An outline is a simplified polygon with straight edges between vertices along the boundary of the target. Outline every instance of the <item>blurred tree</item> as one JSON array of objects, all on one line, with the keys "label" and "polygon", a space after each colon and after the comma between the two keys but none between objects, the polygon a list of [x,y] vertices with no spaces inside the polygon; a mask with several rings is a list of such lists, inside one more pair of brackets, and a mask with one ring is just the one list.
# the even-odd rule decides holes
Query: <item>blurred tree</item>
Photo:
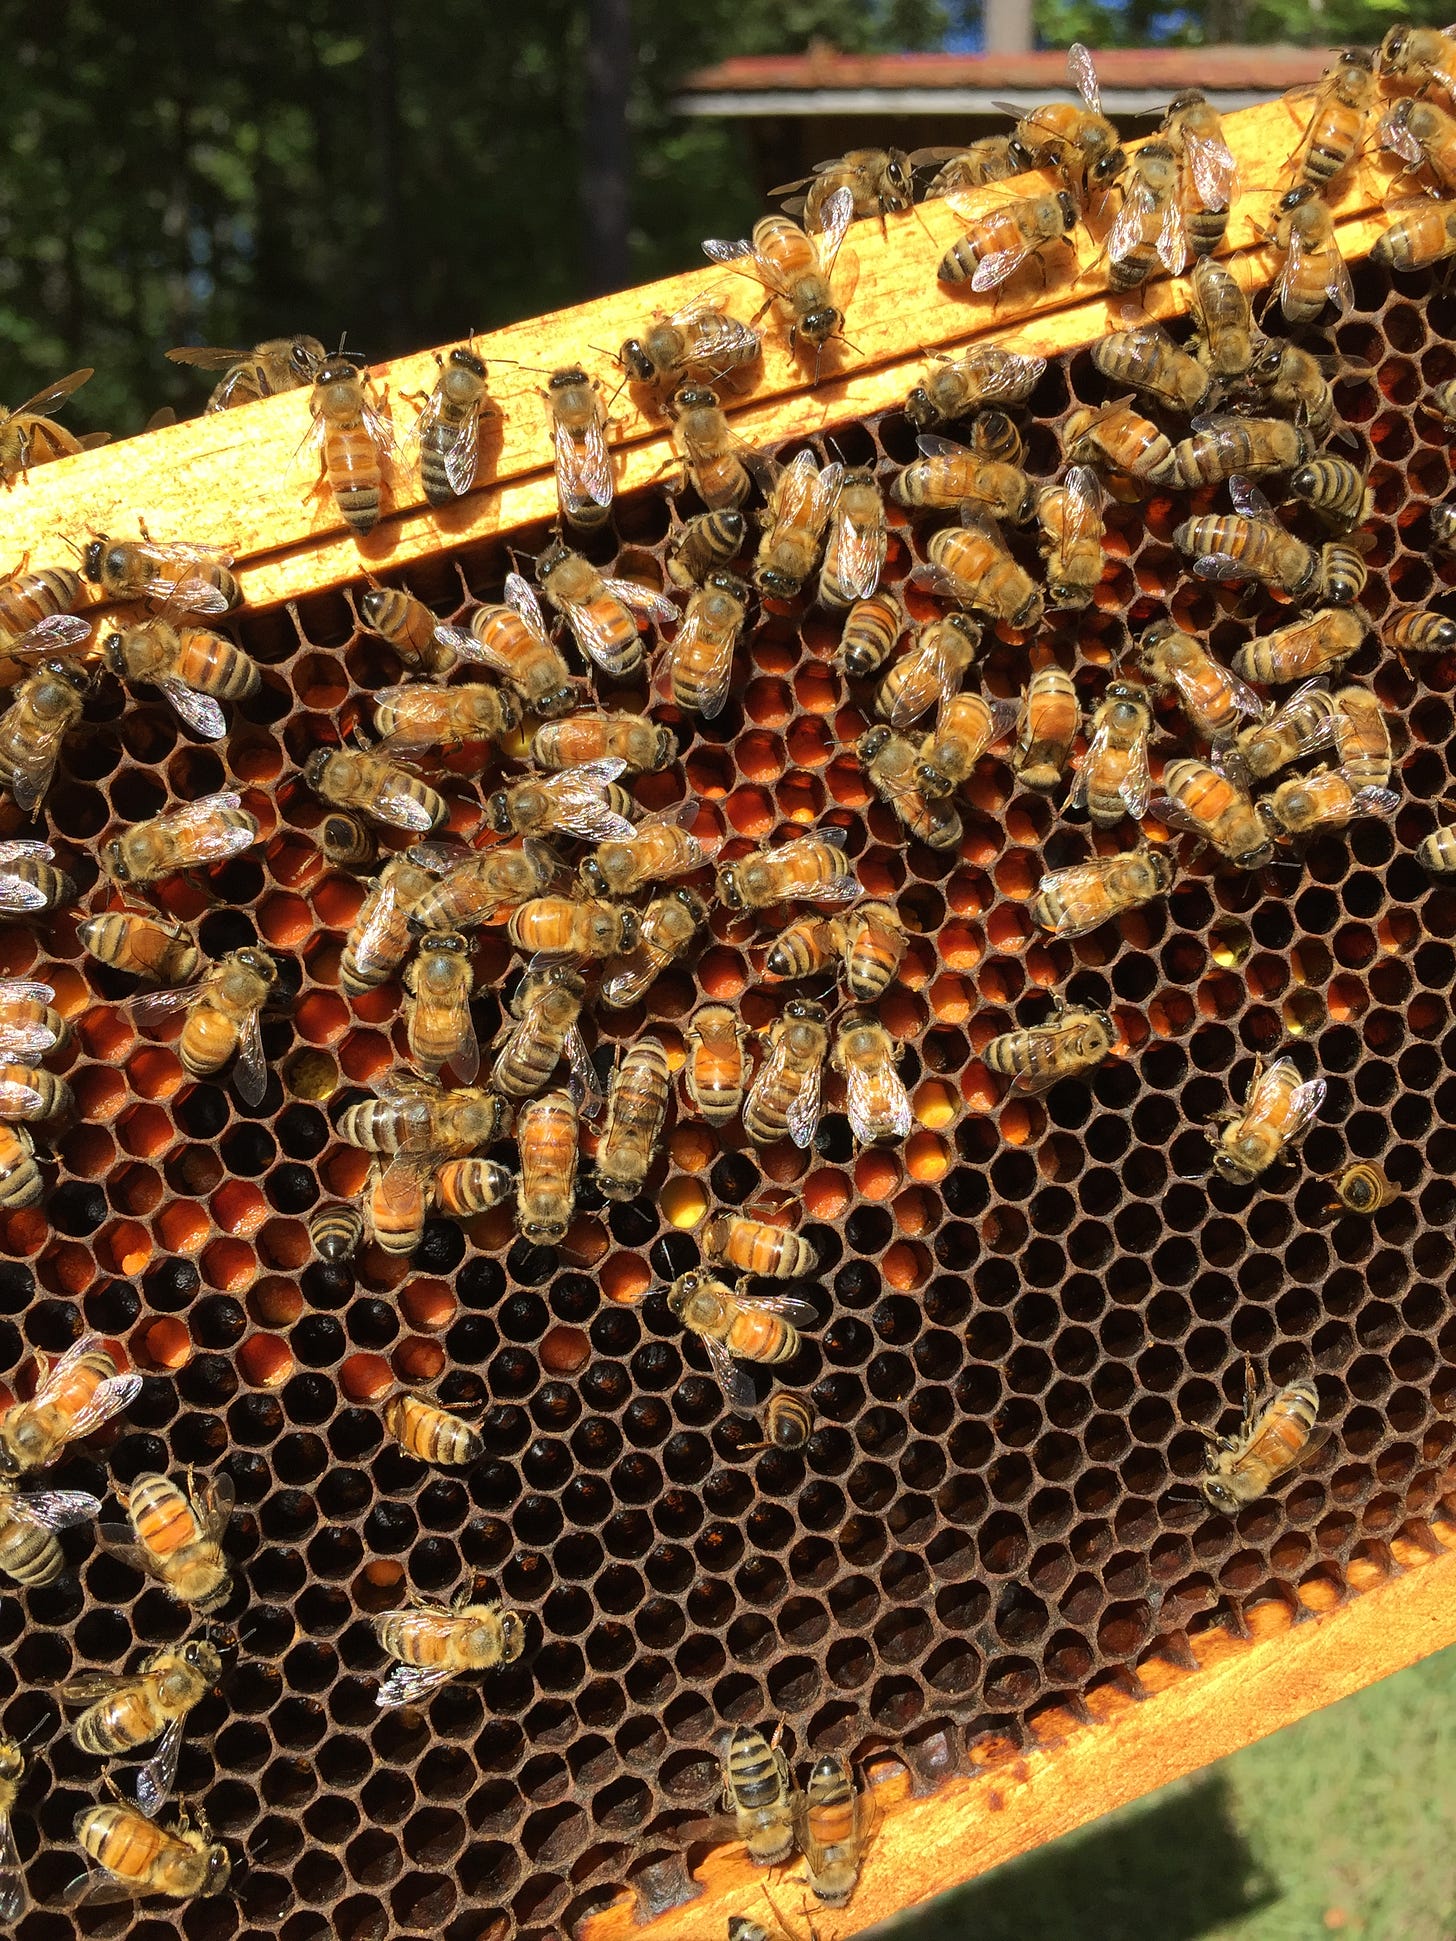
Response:
[{"label": "blurred tree", "polygon": [[1376,46],[1389,27],[1402,20],[1444,27],[1450,12],[1444,0],[1205,0],[1201,8],[1168,6],[1161,0],[1126,0],[1126,4],[1103,4],[1101,0],[1038,0],[1035,16],[1039,42],[1063,47],[1078,39],[1093,47],[1157,45],[1202,45],[1216,42],[1275,43]]},{"label": "blurred tree", "polygon": [[[483,9],[454,0],[406,10],[395,0],[204,0],[163,12],[93,0],[53,0],[11,33],[0,75],[0,116],[9,138],[0,184],[0,396],[12,404],[76,365],[94,364],[98,375],[65,412],[76,429],[134,430],[164,400],[189,415],[206,396],[199,379],[162,361],[166,348],[186,341],[238,345],[302,328],[380,358],[577,301],[590,287],[581,184],[593,176],[606,124],[588,109],[587,74],[592,8],[625,17],[627,0],[540,0],[528,7]],[[686,70],[733,53],[801,48],[820,38],[852,50],[937,45],[947,17],[933,0],[702,0],[634,0],[625,140],[630,150],[630,277],[637,281],[694,263],[702,234],[741,231],[755,215],[734,130],[673,117],[667,104]]]}]

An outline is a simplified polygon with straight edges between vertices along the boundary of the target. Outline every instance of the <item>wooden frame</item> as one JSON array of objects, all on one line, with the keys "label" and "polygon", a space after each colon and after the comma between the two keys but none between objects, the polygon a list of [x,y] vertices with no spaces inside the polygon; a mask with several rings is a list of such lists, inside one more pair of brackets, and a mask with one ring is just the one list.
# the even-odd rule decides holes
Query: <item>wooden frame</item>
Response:
[{"label": "wooden frame", "polygon": [[[1205,1629],[1182,1664],[1155,1658],[1089,1697],[1093,1724],[1056,1712],[1038,1718],[1033,1748],[995,1758],[973,1778],[952,1778],[927,1798],[913,1798],[903,1769],[875,1788],[883,1820],[852,1906],[817,1920],[827,1941],[853,1932],[1055,1837],[1456,1641],[1456,1520],[1433,1523],[1393,1545],[1391,1570],[1355,1564],[1348,1573],[1357,1595],[1331,1609],[1311,1588],[1296,1609],[1274,1599],[1248,1613],[1248,1637]],[[493,431],[479,487],[460,504],[437,512],[424,505],[417,478],[395,471],[393,504],[367,541],[349,535],[328,496],[307,497],[312,462],[299,460],[311,419],[305,392],[207,416],[42,467],[0,498],[0,559],[58,565],[87,528],[130,535],[143,518],[154,537],[213,544],[232,552],[249,605],[260,608],[403,569],[428,556],[512,533],[555,516],[556,499],[537,373],[606,349],[587,366],[614,383],[610,352],[657,311],[672,312],[702,290],[732,285],[732,273],[706,268],[478,338],[502,418]],[[881,225],[856,223],[847,246],[858,274],[846,324],[854,347],[839,347],[815,385],[810,364],[789,354],[770,317],[762,370],[752,393],[726,400],[741,436],[759,447],[852,422],[902,400],[931,353],[986,340],[1051,357],[1095,341],[1117,325],[1127,300],[1101,291],[1098,246],[1078,231],[1075,270],[1050,261],[1045,286],[1020,276],[1001,300],[953,296],[935,282],[934,265],[965,227],[949,206],[934,202]],[[680,1941],[724,1934],[730,1912],[766,1919],[758,1873],[735,1845],[714,1852],[698,1872],[702,1897],[641,1927],[630,1895],[587,1924],[585,1941]],[[1275,265],[1259,229],[1298,133],[1283,102],[1229,117],[1225,125],[1246,189],[1231,218],[1228,243],[1252,289],[1267,285]],[[624,388],[611,408],[619,491],[648,486],[672,460],[666,426]],[[1355,167],[1334,211],[1347,260],[1365,256],[1383,227],[1377,192],[1390,171],[1369,157]],[[435,379],[434,353],[422,353],[376,370],[401,438],[412,420],[406,394],[429,390]],[[1141,294],[1146,315],[1165,318],[1187,310],[1189,285],[1160,279]],[[988,207],[1009,193],[1005,184],[983,192]],[[758,306],[756,294],[731,305],[742,316]]]}]

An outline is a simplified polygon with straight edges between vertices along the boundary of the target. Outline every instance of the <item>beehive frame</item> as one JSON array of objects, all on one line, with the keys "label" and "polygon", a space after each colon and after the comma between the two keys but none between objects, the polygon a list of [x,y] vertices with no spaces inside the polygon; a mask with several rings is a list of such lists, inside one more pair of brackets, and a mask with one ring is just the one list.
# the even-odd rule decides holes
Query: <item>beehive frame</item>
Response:
[{"label": "beehive frame", "polygon": [[[1159,918],[1068,947],[1031,938],[1023,907],[1042,863],[1074,860],[1088,842],[992,762],[977,775],[960,856],[906,850],[888,810],[870,805],[849,750],[863,706],[829,665],[835,628],[821,615],[767,618],[730,711],[712,734],[681,729],[687,782],[739,842],[825,814],[847,823],[866,885],[897,897],[917,934],[884,1016],[910,1043],[921,1164],[854,1158],[835,1112],[808,1163],[707,1140],[681,1111],[658,1190],[748,1197],[759,1174],[798,1186],[828,1258],[810,1382],[826,1424],[807,1461],[755,1454],[649,1287],[694,1256],[654,1209],[584,1207],[581,1265],[525,1259],[502,1216],[430,1233],[412,1265],[366,1254],[356,1283],[306,1263],[310,1205],[357,1188],[363,1168],[306,1095],[329,1059],[360,1084],[390,1061],[393,993],[345,1004],[336,952],[360,892],[319,865],[297,766],[394,675],[391,655],[357,630],[345,593],[376,572],[453,613],[498,589],[508,544],[536,552],[555,509],[535,373],[621,339],[722,273],[681,277],[482,339],[502,417],[480,491],[434,514],[405,475],[379,531],[358,544],[296,466],[308,401],[290,395],[39,469],[0,504],[0,558],[48,563],[87,527],[227,546],[249,602],[240,633],[268,678],[217,749],[189,744],[159,706],[97,702],[49,805],[58,844],[89,892],[94,839],[173,800],[238,785],[263,823],[263,848],[161,898],[219,951],[256,934],[300,965],[294,1017],[266,1028],[276,1077],[259,1112],[182,1077],[171,1042],[128,1024],[119,981],[85,962],[69,916],[0,932],[1,970],[50,977],[78,1033],[67,1071],[81,1104],[46,1204],[3,1222],[4,1380],[72,1338],[76,1312],[156,1375],[102,1461],[76,1457],[61,1480],[98,1489],[147,1467],[226,1463],[240,1486],[231,1544],[245,1587],[245,1651],[222,1700],[196,1713],[180,1773],[238,1862],[231,1933],[524,1933],[720,1933],[759,1882],[711,1822],[722,1726],[784,1717],[789,1748],[869,1755],[884,1815],[859,1893],[823,1930],[846,1935],[1456,1637],[1446,1490],[1456,1354],[1445,1285],[1452,1200],[1441,1057],[1456,907],[1409,859],[1445,786],[1452,667],[1378,665],[1377,688],[1409,734],[1401,815],[1314,848],[1295,890],[1189,865]],[[985,336],[1056,360],[1032,406],[1033,471],[1048,472],[1067,398],[1106,394],[1079,352],[1112,325],[1087,237],[1071,272],[1017,302],[947,297],[932,268],[962,225],[933,204],[888,226],[855,225],[851,349],[819,381],[774,338],[734,427],[759,446],[832,436],[851,460],[913,449],[897,410],[929,351]],[[1449,483],[1445,439],[1409,408],[1456,363],[1417,310],[1431,283],[1362,270],[1339,346],[1377,369],[1340,392],[1373,458],[1382,537],[1369,603],[1420,600],[1434,585],[1421,514]],[[1343,1442],[1296,1490],[1230,1524],[1163,1500],[1197,1446],[1176,1415],[1227,1425],[1248,1351],[1285,1378],[1312,1359]],[[7,1729],[54,1719],[46,1687],[186,1629],[179,1613],[76,1537],[79,1579],[0,1605]],[[427,1594],[479,1573],[533,1620],[521,1666],[444,1692],[419,1719],[376,1713],[371,1613],[398,1601],[406,1568]],[[1192,1176],[1178,1141],[1289,1028],[1317,1042],[1338,1094],[1291,1180],[1242,1196]],[[1124,617],[1172,609],[1226,645],[1249,627],[1182,570],[1157,507],[1113,515],[1113,568],[1088,616],[1055,616],[1045,633],[1091,697],[1121,647]],[[1126,1055],[1045,1106],[1003,1098],[975,1051],[1068,981],[1113,1003]],[[424,1473],[378,1441],[377,1396],[439,1372],[491,1400],[492,1455],[470,1482]],[[47,1904],[76,1867],[69,1818],[97,1792],[96,1768],[55,1735],[15,1814],[35,1906],[19,1931],[41,1941],[71,1926]],[[660,575],[664,429],[624,392],[615,402],[621,570]],[[1368,1223],[1331,1225],[1318,1179],[1347,1152],[1385,1159],[1409,1196]],[[697,963],[698,982],[764,1024],[780,997],[751,988],[764,944],[718,933]],[[1228,119],[1245,184],[1272,185],[1294,132],[1283,104]],[[1368,165],[1337,205],[1342,246],[1356,262],[1382,228]],[[693,1001],[692,981],[670,974],[644,1009],[670,1036]],[[512,961],[500,932],[481,933],[483,1015]],[[434,382],[428,354],[378,373],[392,400]],[[995,649],[986,678],[1016,687],[1025,650]],[[480,831],[470,783],[453,778],[457,833]],[[1265,195],[1235,210],[1230,242],[1246,247]],[[1157,282],[1147,311],[1176,316],[1186,291]],[[632,1012],[601,1026],[606,1045],[643,1028]],[[195,1925],[150,1901],[137,1922]]]}]

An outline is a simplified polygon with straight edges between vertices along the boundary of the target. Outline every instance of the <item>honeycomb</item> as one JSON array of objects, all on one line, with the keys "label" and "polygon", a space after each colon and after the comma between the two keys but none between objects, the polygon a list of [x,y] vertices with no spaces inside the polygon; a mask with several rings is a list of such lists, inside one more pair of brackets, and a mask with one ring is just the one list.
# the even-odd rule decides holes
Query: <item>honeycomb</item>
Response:
[{"label": "honeycomb", "polygon": [[[412,1262],[366,1248],[348,1270],[313,1261],[305,1223],[315,1206],[358,1192],[367,1162],[331,1129],[337,1104],[403,1053],[395,986],[348,1003],[338,989],[339,950],[364,888],[321,864],[303,759],[344,732],[400,667],[333,593],[239,622],[264,681],[220,746],[191,743],[164,707],[97,690],[47,803],[53,840],[83,890],[76,908],[0,931],[0,974],[49,979],[76,1033],[55,1067],[76,1091],[45,1205],[0,1220],[0,1379],[23,1393],[33,1350],[61,1351],[84,1322],[150,1376],[127,1416],[52,1472],[55,1485],[105,1491],[147,1469],[224,1468],[235,1479],[236,1662],[189,1723],[178,1783],[235,1853],[233,1890],[219,1903],[88,1914],[88,1932],[278,1934],[284,1941],[565,1932],[629,1884],[649,1912],[686,1896],[690,1850],[713,1837],[723,1728],[782,1719],[791,1757],[892,1749],[926,1788],[1002,1736],[1260,1598],[1345,1593],[1345,1569],[1436,1504],[1456,1437],[1456,1333],[1445,1291],[1456,1211],[1456,896],[1412,860],[1456,768],[1455,657],[1404,667],[1369,643],[1350,671],[1375,686],[1400,736],[1403,806],[1251,875],[1185,854],[1167,900],[1070,943],[1036,933],[1025,910],[1041,872],[1133,841],[1132,827],[1095,835],[988,757],[969,786],[958,852],[909,845],[852,755],[870,704],[833,667],[838,621],[801,607],[767,612],[717,722],[677,721],[682,761],[635,787],[652,808],[692,793],[719,818],[727,857],[822,818],[843,825],[866,892],[893,900],[912,936],[899,981],[880,1008],[904,1050],[917,1127],[903,1151],[855,1152],[834,1076],[814,1149],[746,1150],[738,1127],[709,1133],[680,1102],[643,1198],[608,1205],[583,1171],[578,1219],[561,1254],[516,1240],[506,1208],[464,1227],[435,1220]],[[258,1110],[182,1072],[171,1027],[138,1029],[124,1005],[132,982],[88,960],[77,943],[103,833],[221,787],[237,787],[264,830],[260,847],[154,895],[216,954],[256,939],[281,957],[291,1007],[264,1023],[271,1082]],[[0,1597],[0,1699],[6,1731],[36,1735],[15,1826],[33,1900],[22,1941],[70,1935],[56,1899],[80,1866],[70,1827],[102,1777],[58,1727],[55,1685],[185,1634],[189,1616],[75,1529],[63,1539],[73,1571],[50,1588]],[[1425,510],[1451,486],[1446,438],[1419,398],[1456,372],[1456,295],[1423,276],[1392,281],[1367,263],[1333,341],[1346,363],[1337,398],[1369,461],[1378,505],[1369,615],[1442,591]],[[712,1205],[743,1206],[768,1186],[791,1190],[822,1264],[801,1357],[779,1373],[813,1397],[819,1423],[804,1452],[761,1451],[666,1308],[663,1284],[698,1261],[695,1226]],[[1170,541],[1188,498],[1108,508],[1108,570],[1092,610],[1052,615],[1042,635],[1090,705],[1133,632],[1167,612],[1223,655],[1283,617],[1270,600],[1192,580]],[[474,1580],[527,1615],[529,1648],[518,1664],[444,1688],[423,1711],[380,1712],[373,1613]],[[1230,1522],[1195,1496],[1203,1427],[1230,1427],[1250,1355],[1278,1382],[1313,1369],[1333,1439],[1307,1474]],[[1208,1118],[1246,1088],[1256,1058],[1294,1042],[1329,1085],[1300,1163],[1245,1191],[1209,1176]],[[715,913],[705,947],[630,1012],[594,1016],[598,1062],[651,1025],[673,1049],[699,996],[735,1002],[762,1029],[786,994],[759,983],[770,932]],[[1121,1055],[1037,1100],[1009,1094],[977,1057],[991,1036],[1044,1016],[1052,989],[1111,1011]],[[385,1440],[377,1405],[393,1385],[440,1379],[445,1401],[483,1400],[488,1457],[469,1473],[430,1472]],[[1049,367],[1026,413],[1030,471],[1051,475],[1062,414],[1108,392],[1083,353]],[[498,595],[506,557],[482,547],[434,557],[409,583],[444,616]],[[614,570],[660,580],[668,513],[658,493],[619,504]],[[1350,1157],[1380,1161],[1403,1192],[1371,1220],[1334,1212],[1326,1179]],[[846,462],[907,461],[915,436],[897,412],[832,434]],[[479,1035],[492,1036],[514,957],[500,927],[476,933]],[[445,768],[455,836],[483,835],[482,794],[463,759]],[[1026,648],[988,640],[983,685],[1006,696],[1023,685]],[[903,581],[923,540],[899,523],[888,576]],[[1188,745],[1179,716],[1160,700],[1161,751]]]}]

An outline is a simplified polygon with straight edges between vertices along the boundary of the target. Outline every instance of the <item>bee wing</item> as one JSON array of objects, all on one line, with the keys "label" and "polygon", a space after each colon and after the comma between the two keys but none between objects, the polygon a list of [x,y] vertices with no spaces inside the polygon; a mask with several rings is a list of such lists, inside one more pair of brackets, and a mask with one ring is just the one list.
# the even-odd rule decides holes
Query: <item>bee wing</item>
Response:
[{"label": "bee wing", "polygon": [[30,859],[41,861],[52,860],[54,852],[49,844],[32,840],[11,840],[0,843],[0,865]]},{"label": "bee wing", "polygon": [[108,1872],[88,1871],[70,1882],[62,1892],[62,1905],[66,1907],[94,1906],[141,1898],[153,1891],[147,1878],[126,1879]]},{"label": "bee wing", "polygon": [[852,219],[854,210],[853,191],[844,185],[832,193],[825,202],[820,213],[817,238],[820,263],[826,278],[830,277],[837,257]]},{"label": "bee wing", "polygon": [[1036,245],[1028,243],[1008,251],[994,252],[983,257],[978,263],[971,279],[971,286],[974,291],[982,293],[994,289],[1007,280],[1036,253]]},{"label": "bee wing", "polygon": [[230,827],[214,828],[210,826],[221,810],[241,808],[241,797],[235,792],[228,791],[202,798],[169,814],[172,830],[186,835],[200,862],[210,862],[224,860],[251,846],[256,836],[246,828]]},{"label": "bee wing", "polygon": [[503,593],[504,602],[511,607],[527,627],[543,638],[549,637],[549,629],[536,591],[520,574],[513,572],[505,578]]},{"label": "bee wing", "polygon": [[1328,263],[1325,285],[1325,294],[1342,314],[1354,306],[1354,290],[1348,267],[1339,248],[1338,240],[1332,235],[1327,252]]},{"label": "bee wing", "polygon": [[778,472],[773,487],[773,524],[771,538],[776,538],[786,529],[810,522],[814,516],[814,501],[819,482],[819,465],[814,453],[806,450],[797,453],[789,465]]},{"label": "bee wing", "polygon": [[844,586],[858,598],[869,598],[877,587],[887,552],[887,533],[883,519],[861,522],[843,515],[839,539],[838,572]]},{"label": "bee wing", "polygon": [[256,1107],[261,1103],[266,1091],[268,1075],[258,1012],[253,1009],[241,1027],[239,1048],[234,1074],[238,1094],[246,1104]]},{"label": "bee wing", "polygon": [[418,1208],[422,1197],[428,1193],[432,1163],[429,1157],[416,1154],[405,1154],[396,1157],[381,1171],[375,1170],[378,1187],[385,1201],[398,1211],[407,1212]]},{"label": "bee wing", "polygon": [[1130,816],[1139,821],[1147,811],[1151,793],[1152,781],[1148,758],[1150,731],[1146,728],[1140,730],[1128,755],[1127,767],[1118,790]]},{"label": "bee wing", "polygon": [[894,1066],[887,1060],[877,1068],[867,1072],[862,1066],[851,1065],[846,1075],[846,1106],[852,1131],[861,1144],[876,1144],[889,1129],[899,1141],[908,1138],[913,1126],[913,1116],[906,1088]]},{"label": "bee wing", "polygon": [[1182,211],[1176,198],[1170,198],[1164,209],[1162,222],[1155,246],[1158,256],[1170,275],[1178,276],[1183,270],[1188,254],[1186,230]]},{"label": "bee wing", "polygon": [[376,800],[379,812],[394,825],[408,830],[426,833],[433,827],[433,818],[428,807],[415,800],[400,781],[387,780],[380,786]]},{"label": "bee wing", "polygon": [[904,671],[904,680],[895,696],[889,716],[890,724],[897,729],[909,726],[932,704],[919,699],[923,692],[922,681],[933,680],[938,696],[937,707],[942,709],[956,689],[957,677],[946,651],[936,638],[922,638],[895,666]]},{"label": "bee wing", "polygon": [[115,1693],[140,1687],[143,1681],[134,1674],[119,1674],[100,1672],[93,1672],[70,1679],[57,1688],[55,1695],[62,1706],[83,1708],[111,1696]]},{"label": "bee wing", "polygon": [[[1303,714],[1305,704],[1313,694],[1328,695],[1330,685],[1323,679],[1315,679],[1302,684],[1274,714],[1270,725],[1280,724],[1287,715]],[[1327,712],[1321,716],[1316,726],[1301,731],[1296,744],[1298,755],[1305,756],[1327,746],[1334,738],[1334,718]]]},{"label": "bee wing", "polygon": [[822,1083],[822,1067],[817,1059],[801,1076],[798,1092],[788,1108],[786,1115],[787,1128],[794,1143],[804,1150],[811,1146],[820,1116]]},{"label": "bee wing", "polygon": [[452,1671],[446,1667],[396,1664],[381,1682],[375,1702],[379,1708],[391,1708],[420,1703],[452,1677]]},{"label": "bee wing", "polygon": [[481,410],[478,402],[471,405],[461,425],[449,428],[444,447],[445,470],[451,488],[457,496],[465,496],[473,486],[479,463],[479,430]]},{"label": "bee wing", "polygon": [[136,1800],[141,1812],[149,1819],[155,1819],[167,1802],[175,1783],[185,1728],[185,1714],[169,1721],[152,1757],[138,1769],[136,1784]]},{"label": "bee wing", "polygon": [[88,367],[74,372],[50,385],[23,403],[15,407],[10,416],[15,417],[23,414],[48,415],[60,407],[65,400],[89,380],[94,373],[93,369]]},{"label": "bee wing", "polygon": [[209,740],[221,740],[227,733],[226,717],[217,701],[208,695],[198,693],[173,677],[164,677],[158,682],[158,686],[182,721],[200,735]]},{"label": "bee wing", "polygon": [[579,437],[568,427],[558,422],[553,428],[553,444],[558,475],[568,493],[584,497],[601,506],[609,506],[612,500],[613,486],[609,454],[599,417],[594,417],[583,429]]},{"label": "bee wing", "polygon": [[79,615],[55,614],[47,616],[25,632],[5,650],[8,657],[19,658],[35,654],[68,651],[83,644],[90,636],[91,624]]},{"label": "bee wing", "polygon": [[1155,197],[1145,181],[1138,177],[1126,190],[1121,208],[1107,236],[1107,253],[1112,262],[1120,262],[1141,245],[1145,220],[1156,208]]},{"label": "bee wing", "polygon": [[1237,511],[1247,518],[1266,521],[1273,518],[1273,510],[1263,491],[1250,479],[1242,475],[1235,475],[1229,481],[1230,497]]},{"label": "bee wing", "polygon": [[[1257,718],[1264,711],[1259,698],[1248,684],[1228,670],[1220,667],[1220,672],[1227,683],[1232,704],[1240,715],[1250,718]],[[1191,669],[1176,668],[1173,675],[1174,683],[1187,710],[1195,717],[1201,712],[1201,696],[1195,674]]]},{"label": "bee wing", "polygon": [[143,590],[146,598],[169,605],[174,609],[219,616],[229,611],[229,603],[225,594],[200,576],[191,575],[178,579],[162,576],[154,576],[146,581]]},{"label": "bee wing", "polygon": [[45,1103],[39,1090],[33,1085],[12,1074],[25,1068],[15,1067],[11,1074],[0,1078],[0,1116],[7,1119],[13,1116],[43,1115]]},{"label": "bee wing", "polygon": [[574,1025],[567,1033],[563,1046],[569,1065],[571,1093],[582,1116],[594,1120],[600,1113],[604,1100],[601,1084],[581,1033]]},{"label": "bee wing", "polygon": [[1081,94],[1088,107],[1094,112],[1101,113],[1100,90],[1091,54],[1084,44],[1076,41],[1068,50],[1068,71],[1073,83]]},{"label": "bee wing", "polygon": [[676,604],[665,596],[632,580],[605,578],[602,584],[620,601],[634,611],[658,620],[673,621],[677,619],[680,611]]},{"label": "bee wing", "polygon": [[702,247],[706,255],[714,261],[737,266],[745,256],[758,260],[750,238],[734,239],[704,239]]},{"label": "bee wing", "polygon": [[818,1326],[818,1315],[812,1304],[800,1298],[786,1294],[768,1294],[753,1297],[752,1306],[778,1316],[800,1327]]},{"label": "bee wing", "polygon": [[361,415],[366,429],[381,456],[391,456],[397,448],[392,421],[379,407],[366,398],[363,402]]},{"label": "bee wing", "polygon": [[0,1920],[11,1924],[19,1919],[28,1903],[22,1869],[9,1813],[0,1814]]},{"label": "bee wing", "polygon": [[462,1084],[471,1085],[478,1074],[480,1066],[480,1046],[468,994],[463,992],[454,1012],[457,1040],[456,1049],[446,1063]]},{"label": "bee wing", "polygon": [[1353,801],[1360,813],[1375,815],[1392,815],[1399,806],[1402,799],[1398,793],[1386,788],[1370,786],[1361,789],[1354,794]]},{"label": "bee wing", "polygon": [[177,1011],[190,1007],[207,985],[205,979],[190,984],[136,995],[127,1001],[126,1008],[135,1023],[142,1024],[155,1023]]},{"label": "bee wing", "polygon": [[22,749],[18,741],[13,749],[10,791],[17,807],[28,814],[41,803],[51,782],[69,723],[64,722],[36,733]]},{"label": "bee wing", "polygon": [[99,1499],[87,1492],[72,1490],[42,1490],[9,1496],[4,1500],[7,1511],[17,1519],[50,1531],[62,1530],[94,1519],[102,1507]]},{"label": "bee wing", "polygon": [[1395,110],[1391,109],[1383,116],[1378,126],[1379,144],[1381,148],[1396,154],[1412,168],[1421,166],[1425,158],[1425,150],[1406,124],[1395,119]]},{"label": "bee wing", "polygon": [[728,1400],[739,1408],[748,1409],[753,1405],[754,1393],[752,1381],[745,1367],[732,1359],[725,1348],[711,1337],[699,1336],[706,1348],[711,1370]]},{"label": "bee wing", "polygon": [[555,828],[588,841],[629,840],[635,832],[634,825],[602,800],[599,788],[577,778],[581,771],[563,771],[551,781],[561,785],[548,788],[552,803],[551,820]]},{"label": "bee wing", "polygon": [[[134,1371],[113,1376],[98,1383],[89,1400],[70,1417],[70,1439],[78,1439],[92,1432],[129,1404],[142,1387],[142,1376]],[[53,1400],[57,1391],[67,1383],[73,1370],[83,1358],[101,1346],[100,1336],[86,1333],[73,1344],[48,1371],[45,1380],[39,1384],[31,1405],[44,1407]]]},{"label": "bee wing", "polygon": [[236,1492],[232,1478],[224,1471],[200,1483],[193,1501],[204,1535],[208,1540],[217,1541],[225,1532],[235,1504]]},{"label": "bee wing", "polygon": [[1092,772],[1107,752],[1111,739],[1110,725],[1104,722],[1093,733],[1082,761],[1076,772],[1065,804],[1069,810],[1084,807],[1087,800]]},{"label": "bee wing", "polygon": [[1184,148],[1190,172],[1201,204],[1206,210],[1221,211],[1229,209],[1238,191],[1237,169],[1233,155],[1223,137],[1184,133]]},{"label": "bee wing", "polygon": [[44,892],[37,886],[17,877],[6,877],[0,874],[0,912],[17,913],[42,909],[46,906],[47,899]]},{"label": "bee wing", "polygon": [[[728,695],[735,641],[731,635],[722,634],[714,641],[712,661],[698,675],[702,690],[700,711],[705,719],[715,719],[722,711]],[[696,648],[702,629],[701,615],[690,611],[677,631],[669,651],[670,662]]]},{"label": "bee wing", "polygon": [[204,346],[185,346],[169,350],[165,354],[166,359],[176,364],[202,369],[222,369],[236,362],[249,358],[251,353],[246,350]]}]

